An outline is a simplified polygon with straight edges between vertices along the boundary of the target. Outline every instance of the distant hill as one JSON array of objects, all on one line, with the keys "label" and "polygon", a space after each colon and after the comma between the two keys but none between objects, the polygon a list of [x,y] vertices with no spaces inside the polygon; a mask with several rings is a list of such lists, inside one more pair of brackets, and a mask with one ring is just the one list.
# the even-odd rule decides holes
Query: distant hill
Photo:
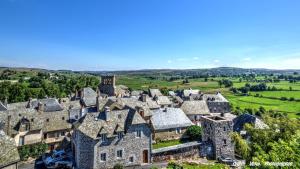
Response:
[{"label": "distant hill", "polygon": [[291,69],[279,70],[273,69],[255,68],[247,69],[245,68],[227,67],[210,68],[206,69],[151,69],[135,70],[113,71],[83,71],[61,70],[51,70],[35,68],[22,68],[4,67],[0,67],[0,72],[6,69],[8,69],[18,71],[27,71],[40,72],[38,71],[45,72],[50,72],[54,73],[58,72],[65,73],[86,73],[96,75],[105,75],[109,74],[122,75],[156,75],[163,76],[161,75],[168,76],[182,76],[205,75],[212,75],[217,76],[224,75],[228,76],[244,74],[292,74],[297,71],[300,75],[300,69]]}]

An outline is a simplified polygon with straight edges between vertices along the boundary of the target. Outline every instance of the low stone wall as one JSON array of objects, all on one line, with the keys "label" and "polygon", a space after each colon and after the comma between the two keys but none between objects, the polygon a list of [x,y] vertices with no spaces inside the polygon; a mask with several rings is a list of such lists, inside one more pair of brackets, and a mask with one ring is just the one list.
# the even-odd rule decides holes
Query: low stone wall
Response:
[{"label": "low stone wall", "polygon": [[186,158],[197,157],[199,157],[200,153],[200,147],[201,143],[199,142],[188,142],[190,143],[186,143],[173,146],[156,149],[152,150],[152,162],[159,162],[171,160],[178,160]]}]

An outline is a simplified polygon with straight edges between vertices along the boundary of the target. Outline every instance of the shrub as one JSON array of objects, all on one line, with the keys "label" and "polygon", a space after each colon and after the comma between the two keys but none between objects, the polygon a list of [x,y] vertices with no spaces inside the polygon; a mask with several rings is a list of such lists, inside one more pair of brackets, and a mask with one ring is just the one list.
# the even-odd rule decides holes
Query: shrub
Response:
[{"label": "shrub", "polygon": [[284,101],[288,99],[285,97],[282,97],[279,99]]},{"label": "shrub", "polygon": [[115,164],[117,165],[114,165],[113,169],[123,169],[123,165],[119,164]]},{"label": "shrub", "polygon": [[289,100],[290,101],[294,101],[296,99],[294,97],[290,97]]},{"label": "shrub", "polygon": [[199,140],[201,137],[202,132],[202,128],[200,126],[194,125],[189,127],[188,127],[186,132],[187,134],[190,138],[190,139],[195,140]]},{"label": "shrub", "polygon": [[28,159],[30,157],[36,158],[40,156],[46,152],[47,148],[47,144],[43,143],[39,143],[37,144],[29,146],[27,145],[22,146],[19,150],[20,157],[23,161]]},{"label": "shrub", "polygon": [[167,166],[167,169],[184,169],[182,168],[184,167],[179,164],[173,161],[170,161]]}]

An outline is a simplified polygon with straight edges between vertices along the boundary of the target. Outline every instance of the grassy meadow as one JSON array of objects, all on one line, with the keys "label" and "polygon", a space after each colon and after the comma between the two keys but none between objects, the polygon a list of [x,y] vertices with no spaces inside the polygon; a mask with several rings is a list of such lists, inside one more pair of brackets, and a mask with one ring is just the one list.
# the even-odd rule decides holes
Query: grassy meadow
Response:
[{"label": "grassy meadow", "polygon": [[[275,86],[276,88],[281,90],[276,91],[272,91],[250,92],[250,96],[242,96],[233,94],[228,88],[220,87],[218,83],[219,78],[209,78],[206,82],[204,78],[194,79],[189,79],[189,83],[183,85],[182,80],[169,81],[158,79],[150,79],[146,77],[142,76],[119,76],[117,80],[117,84],[122,84],[127,86],[133,90],[146,90],[149,88],[167,88],[172,90],[193,88],[194,89],[199,89],[204,92],[209,93],[214,93],[217,91],[221,91],[224,96],[228,99],[234,108],[239,107],[242,109],[248,108],[257,109],[262,106],[267,110],[272,110],[287,113],[289,118],[295,118],[300,117],[300,83],[290,83],[287,81],[283,81],[271,83],[265,83],[271,87]],[[240,82],[238,78],[229,78],[233,83],[233,87],[242,87],[248,82]],[[288,101],[291,97],[295,99],[294,101]],[[282,96],[288,99],[286,100],[281,100]],[[255,97],[258,93],[259,97]],[[249,82],[251,84],[257,84],[253,83]]]}]

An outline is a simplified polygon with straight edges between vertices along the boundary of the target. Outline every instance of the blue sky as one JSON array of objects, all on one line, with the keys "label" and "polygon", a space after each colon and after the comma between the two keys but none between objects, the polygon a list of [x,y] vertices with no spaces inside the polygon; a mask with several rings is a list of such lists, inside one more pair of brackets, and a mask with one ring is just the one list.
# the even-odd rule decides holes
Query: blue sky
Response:
[{"label": "blue sky", "polygon": [[230,66],[248,68],[272,68],[281,69],[300,68],[300,0],[294,0],[148,0],[32,0],[0,0],[0,66],[35,67],[51,69],[92,70],[117,70],[167,68],[177,69],[194,68],[206,68],[224,66]]}]

